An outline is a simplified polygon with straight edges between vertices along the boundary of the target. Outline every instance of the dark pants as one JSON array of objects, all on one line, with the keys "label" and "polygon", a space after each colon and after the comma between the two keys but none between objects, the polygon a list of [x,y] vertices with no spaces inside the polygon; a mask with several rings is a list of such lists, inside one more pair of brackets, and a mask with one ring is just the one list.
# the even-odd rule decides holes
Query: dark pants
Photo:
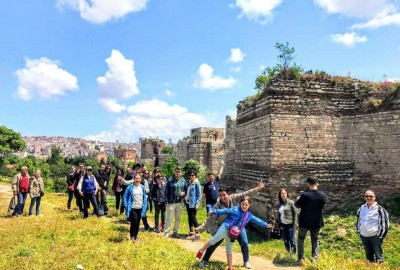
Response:
[{"label": "dark pants", "polygon": [[159,218],[161,212],[161,221],[162,229],[164,229],[166,213],[166,204],[164,203],[159,204],[156,202],[154,203],[155,209],[155,229],[158,229],[159,227]]},{"label": "dark pants", "polygon": [[282,239],[284,242],[284,246],[285,244],[286,251],[296,253],[295,233],[295,231],[293,227],[293,224],[285,224],[281,223],[280,226],[281,236],[282,234]]},{"label": "dark pants", "polygon": [[145,216],[141,218],[146,231],[148,229],[150,228],[150,224],[149,226],[147,219],[147,215],[145,215]]},{"label": "dark pants", "polygon": [[[241,251],[243,256],[243,262],[245,263],[249,261],[249,251],[247,234],[245,229],[243,229],[240,234],[238,238],[238,241],[241,247]],[[222,240],[211,246],[207,249],[203,258],[203,262],[204,261],[208,262],[213,253],[216,249],[223,241],[225,239],[222,239]]]},{"label": "dark pants", "polygon": [[299,226],[298,239],[298,259],[303,261],[304,257],[304,241],[308,231],[310,231],[312,248],[312,257],[316,258],[319,254],[319,243],[318,239],[320,228],[314,229],[307,229],[300,227]]},{"label": "dark pants", "polygon": [[132,209],[131,208],[129,217],[130,221],[130,235],[131,239],[136,239],[139,231],[139,227],[141,218],[141,215],[142,209]]},{"label": "dark pants", "polygon": [[361,240],[363,244],[366,255],[366,259],[370,262],[384,262],[383,249],[382,250],[383,239],[376,236],[370,237],[365,237],[360,235]]},{"label": "dark pants", "polygon": [[120,210],[120,214],[122,214],[124,211],[124,206],[123,201],[124,191],[118,192],[119,191],[115,191],[116,203],[116,209],[117,211]]},{"label": "dark pants", "polygon": [[35,204],[36,204],[36,208],[35,211],[36,215],[40,215],[40,209],[41,197],[39,196],[40,197],[35,197],[31,198],[31,201],[29,209],[29,215],[33,215],[33,209]]},{"label": "dark pants", "polygon": [[75,189],[74,191],[74,195],[76,200],[76,204],[80,212],[83,212],[83,197],[79,194],[79,190]]},{"label": "dark pants", "polygon": [[22,215],[23,213],[24,208],[28,193],[29,192],[25,192],[23,193],[19,193],[17,196],[17,204],[12,215]]},{"label": "dark pants", "polygon": [[97,204],[99,208],[103,209],[105,216],[108,212],[107,199],[107,193],[105,189],[100,189],[102,190],[99,190],[96,196]]},{"label": "dark pants", "polygon": [[94,211],[93,213],[97,216],[99,216],[98,206],[97,205],[96,198],[94,194],[84,194],[83,199],[83,204],[84,208],[83,209],[84,214],[84,218],[87,218],[88,216],[88,210],[90,206],[90,202],[92,204]]},{"label": "dark pants", "polygon": [[148,193],[147,195],[148,201],[148,208],[146,209],[150,209],[150,213],[152,213],[153,207],[153,201],[150,197]]},{"label": "dark pants", "polygon": [[198,211],[194,208],[189,208],[189,204],[186,204],[187,211],[188,215],[188,220],[190,232],[194,231],[193,230],[192,228],[194,227],[198,227],[199,226],[197,220],[196,216],[197,212]]},{"label": "dark pants", "polygon": [[67,205],[67,209],[71,209],[71,203],[73,199],[74,194],[74,190],[68,190],[68,198]]}]

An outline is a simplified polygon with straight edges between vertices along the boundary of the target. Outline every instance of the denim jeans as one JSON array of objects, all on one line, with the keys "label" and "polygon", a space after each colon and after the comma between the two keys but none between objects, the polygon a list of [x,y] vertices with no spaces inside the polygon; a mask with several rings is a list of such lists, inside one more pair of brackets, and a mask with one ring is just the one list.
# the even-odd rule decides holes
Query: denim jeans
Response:
[{"label": "denim jeans", "polygon": [[206,208],[207,214],[211,211],[215,204],[206,204]]},{"label": "denim jeans", "polygon": [[107,214],[108,213],[107,198],[106,190],[104,189],[102,189],[98,191],[96,196],[97,204],[100,210],[101,207],[104,212],[103,213],[103,214]]},{"label": "denim jeans", "polygon": [[83,213],[83,197],[79,194],[79,190],[77,189],[74,190],[74,194],[76,201],[76,205],[81,213],[82,211]]},{"label": "denim jeans", "polygon": [[164,228],[166,215],[166,204],[164,203],[159,204],[156,202],[154,202],[155,210],[155,229],[159,229],[159,217],[161,212],[161,224],[163,230]]},{"label": "denim jeans", "polygon": [[12,215],[22,215],[23,213],[24,208],[26,200],[28,194],[27,192],[25,193],[19,193],[17,196],[17,204]]},{"label": "denim jeans", "polygon": [[95,195],[93,194],[84,194],[83,199],[83,206],[84,218],[87,218],[88,216],[88,209],[90,206],[90,202],[92,205],[94,210],[94,214],[97,216],[99,216],[99,212],[97,204]]},{"label": "denim jeans", "polygon": [[[243,262],[245,263],[249,261],[249,251],[247,234],[245,228],[241,231],[241,232],[238,238],[238,241],[241,247],[241,250],[243,258]],[[221,240],[212,245],[207,249],[203,258],[203,261],[207,261],[208,262],[213,253],[216,249],[223,241],[224,239]],[[230,238],[228,241],[230,242]]]},{"label": "denim jeans", "polygon": [[300,227],[299,226],[298,239],[298,259],[303,261],[304,257],[304,241],[308,231],[310,231],[312,248],[312,257],[316,258],[319,254],[319,244],[318,237],[320,229],[321,228],[313,229],[307,229]]},{"label": "denim jeans", "polygon": [[35,197],[31,198],[31,201],[29,209],[29,215],[33,215],[33,208],[36,202],[36,215],[39,215],[40,213],[40,209],[41,197],[39,196],[40,197]]},{"label": "denim jeans", "polygon": [[295,232],[294,227],[293,229],[293,224],[282,224],[284,223],[280,224],[280,229],[282,237],[283,242],[284,240],[284,246],[285,244],[286,251],[296,253]]},{"label": "denim jeans", "polygon": [[376,236],[370,237],[365,237],[361,235],[360,236],[361,240],[363,244],[366,255],[366,259],[370,262],[384,262],[383,249],[382,250],[383,239]]}]

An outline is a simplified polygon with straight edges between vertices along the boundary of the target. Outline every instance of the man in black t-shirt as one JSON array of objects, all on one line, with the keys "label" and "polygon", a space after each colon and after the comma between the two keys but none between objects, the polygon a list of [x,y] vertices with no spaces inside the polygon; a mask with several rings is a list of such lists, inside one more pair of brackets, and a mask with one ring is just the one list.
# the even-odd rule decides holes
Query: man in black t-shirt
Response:
[{"label": "man in black t-shirt", "polygon": [[319,254],[319,244],[318,237],[320,229],[324,226],[323,219],[323,215],[322,211],[327,199],[326,195],[322,192],[318,190],[318,179],[309,177],[306,181],[309,187],[309,191],[303,192],[295,203],[296,208],[302,208],[299,216],[298,247],[298,262],[301,263],[304,258],[304,242],[307,232],[310,231],[312,246],[312,257],[316,260]]},{"label": "man in black t-shirt", "polygon": [[219,186],[219,182],[220,174],[222,173],[223,167],[221,167],[220,173],[215,179],[214,173],[209,171],[208,176],[208,182],[204,185],[202,199],[202,207],[206,207],[207,213],[208,214],[216,203],[218,198],[219,198],[219,191],[218,193]]}]

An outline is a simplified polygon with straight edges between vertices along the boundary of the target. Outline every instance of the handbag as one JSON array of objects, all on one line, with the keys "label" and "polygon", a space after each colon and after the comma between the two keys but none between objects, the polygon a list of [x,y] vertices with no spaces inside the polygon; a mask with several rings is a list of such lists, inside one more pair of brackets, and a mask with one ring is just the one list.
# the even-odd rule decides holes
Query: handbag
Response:
[{"label": "handbag", "polygon": [[[231,240],[231,242],[233,242],[239,237],[240,233],[244,227],[245,226],[248,215],[248,210],[244,216],[243,221],[241,227],[235,226],[237,225],[231,226],[231,222],[230,221],[229,228],[229,232],[228,234]],[[241,220],[239,219],[237,223]]]},{"label": "handbag", "polygon": [[44,196],[44,192],[42,191],[40,191],[40,197],[43,197]]},{"label": "handbag", "polygon": [[15,209],[16,205],[15,198],[15,196],[13,196],[10,201],[8,209],[8,212],[10,212]]},{"label": "handbag", "polygon": [[270,231],[270,238],[273,239],[281,239],[281,231],[279,227],[274,225],[274,226]]},{"label": "handbag", "polygon": [[67,189],[69,190],[67,191],[74,191],[74,185],[72,184],[73,185],[69,185]]}]

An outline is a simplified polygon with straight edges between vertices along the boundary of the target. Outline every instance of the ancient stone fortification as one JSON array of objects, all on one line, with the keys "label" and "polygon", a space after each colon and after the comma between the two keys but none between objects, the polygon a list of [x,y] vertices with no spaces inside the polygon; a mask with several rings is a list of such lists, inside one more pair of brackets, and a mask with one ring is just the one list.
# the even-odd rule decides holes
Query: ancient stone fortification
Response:
[{"label": "ancient stone fortification", "polygon": [[181,164],[182,163],[189,159],[193,159],[197,161],[205,166],[210,170],[217,171],[221,165],[221,163],[224,153],[224,128],[217,128],[201,127],[197,128],[191,129],[190,135],[190,139],[184,140],[179,140],[177,146],[177,156]]},{"label": "ancient stone fortification", "polygon": [[291,197],[297,196],[299,192],[306,189],[305,180],[310,174],[320,179],[320,189],[327,193],[329,199],[327,209],[332,208],[356,197],[360,198],[367,188],[374,190],[379,196],[400,191],[400,101],[395,99],[385,110],[372,113],[360,113],[356,92],[360,82],[355,81],[349,84],[337,85],[330,81],[283,81],[275,80],[267,89],[259,100],[252,105],[245,107],[243,102],[239,103],[236,122],[227,116],[226,125],[226,157],[225,182],[239,190],[244,190],[255,186],[260,178],[266,179],[267,188],[262,191],[255,202],[258,213],[265,216],[268,211],[275,208],[277,200],[276,195],[280,188],[287,188]]},{"label": "ancient stone fortification", "polygon": [[163,140],[155,139],[143,139],[141,142],[141,158],[142,160],[147,162],[154,166],[160,166],[160,157],[159,157],[162,153],[162,149],[166,146],[165,142]]}]

